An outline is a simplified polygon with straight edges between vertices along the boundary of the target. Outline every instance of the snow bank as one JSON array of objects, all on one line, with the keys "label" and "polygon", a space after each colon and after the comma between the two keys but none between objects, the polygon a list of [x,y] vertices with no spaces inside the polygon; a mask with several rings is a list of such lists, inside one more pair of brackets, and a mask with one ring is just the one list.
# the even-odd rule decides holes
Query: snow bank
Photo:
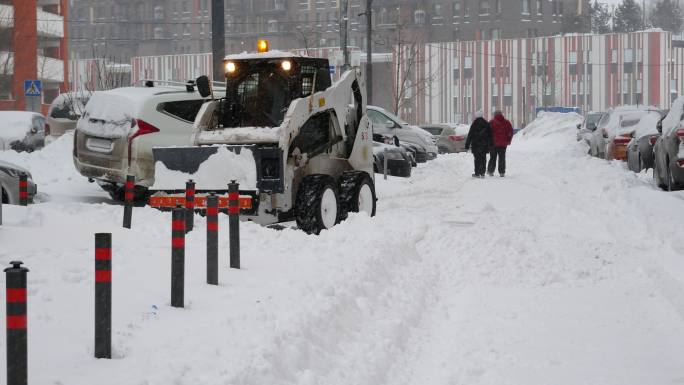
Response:
[{"label": "snow bank", "polygon": [[240,188],[246,190],[256,190],[256,164],[251,150],[242,148],[240,155],[223,147],[219,146],[216,153],[203,162],[195,173],[191,174],[169,169],[161,162],[155,162],[155,182],[151,189],[156,190],[173,190],[184,189],[186,182],[190,179],[196,182],[196,190],[226,190],[231,180],[235,180],[240,184]]},{"label": "snow bank", "polygon": [[658,135],[657,126],[658,121],[662,118],[662,114],[655,112],[649,112],[640,119],[639,123],[635,126],[634,133],[634,138],[638,139],[643,137],[653,135]]},{"label": "snow bank", "polygon": [[125,96],[107,92],[95,93],[89,100],[82,118],[78,120],[76,129],[89,135],[105,138],[119,138],[127,136],[133,131],[137,105],[131,100]]},{"label": "snow bank", "polygon": [[203,143],[278,143],[280,139],[280,135],[281,131],[280,127],[239,127],[235,128],[226,128],[215,130],[202,130],[197,134],[198,142]]},{"label": "snow bank", "polygon": [[537,115],[536,119],[529,123],[522,131],[522,138],[543,137],[554,134],[571,132],[575,132],[577,129],[577,124],[581,124],[583,120],[582,116],[576,113],[569,113],[547,112],[542,111]]}]

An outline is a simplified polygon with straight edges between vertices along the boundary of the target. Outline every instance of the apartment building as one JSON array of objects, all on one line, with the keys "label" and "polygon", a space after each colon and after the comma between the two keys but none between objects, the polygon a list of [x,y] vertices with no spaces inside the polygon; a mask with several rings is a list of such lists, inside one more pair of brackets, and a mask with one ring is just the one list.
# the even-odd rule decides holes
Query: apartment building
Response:
[{"label": "apartment building", "polygon": [[62,91],[66,90],[68,81],[67,60],[68,47],[65,27],[68,5],[66,0],[0,0],[0,110],[24,110],[28,108],[24,93],[24,80],[42,80],[43,90],[39,105],[31,105],[31,109],[46,111],[48,104]]}]

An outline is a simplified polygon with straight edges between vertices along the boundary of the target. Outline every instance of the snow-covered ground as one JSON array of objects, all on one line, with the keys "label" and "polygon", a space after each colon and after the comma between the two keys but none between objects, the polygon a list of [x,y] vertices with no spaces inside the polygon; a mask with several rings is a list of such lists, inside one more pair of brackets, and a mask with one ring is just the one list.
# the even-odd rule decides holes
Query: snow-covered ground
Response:
[{"label": "snow-covered ground", "polygon": [[[205,285],[204,220],[198,216],[186,247],[186,309],[170,308],[170,214],[146,208],[135,208],[132,231],[121,229],[122,208],[73,170],[69,135],[33,155],[0,153],[0,158],[30,167],[40,189],[39,203],[26,208],[4,206],[4,223],[0,228],[0,264],[20,258],[29,269],[29,382],[37,384],[346,384],[433,384],[669,384],[684,381],[684,330],[684,194],[658,192],[648,175],[631,174],[622,163],[591,159],[575,140],[575,118],[554,119],[517,138],[509,151],[507,178],[472,179],[471,154],[447,155],[418,168],[411,179],[378,179],[378,216],[352,215],[348,221],[316,237],[291,229],[276,231],[245,222],[242,226],[242,270],[228,270],[227,217],[221,217],[220,286]],[[93,233],[102,231],[113,232],[114,360],[93,359]],[[0,364],[6,359],[0,348]]]}]

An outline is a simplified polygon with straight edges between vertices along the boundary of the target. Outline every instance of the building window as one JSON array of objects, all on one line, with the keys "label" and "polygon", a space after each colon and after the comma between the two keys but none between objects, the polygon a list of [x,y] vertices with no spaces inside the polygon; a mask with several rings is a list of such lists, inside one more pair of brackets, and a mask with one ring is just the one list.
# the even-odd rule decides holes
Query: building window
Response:
[{"label": "building window", "polygon": [[473,68],[472,57],[467,55],[464,59],[464,71],[463,76],[466,78],[472,78],[473,74]]},{"label": "building window", "polygon": [[488,15],[490,12],[490,4],[489,0],[480,0],[480,5],[479,14],[482,15]]},{"label": "building window", "polygon": [[508,83],[504,84],[503,93],[503,104],[506,106],[511,106],[512,104],[512,84]]},{"label": "building window", "polygon": [[414,12],[414,21],[416,25],[424,25],[425,23],[425,11],[419,9]]},{"label": "building window", "polygon": [[164,7],[162,6],[155,6],[154,9],[154,19],[157,20],[163,20],[164,18]]},{"label": "building window", "polygon": [[536,0],[536,4],[537,12],[538,15],[542,15],[543,13],[543,1],[541,0]]},{"label": "building window", "polygon": [[469,6],[467,2],[465,2],[463,6],[464,10],[464,17],[469,17],[470,15],[470,10]]},{"label": "building window", "polygon": [[278,21],[273,19],[269,19],[267,25],[267,29],[269,33],[273,33],[278,32]]},{"label": "building window", "polygon": [[455,0],[453,4],[453,16],[456,17],[460,17],[461,15],[461,0]]},{"label": "building window", "polygon": [[438,3],[434,3],[432,7],[432,16],[435,18],[442,18],[442,9],[441,4]]},{"label": "building window", "polygon": [[573,52],[569,52],[569,64],[568,68],[570,75],[577,75],[577,52],[575,51],[571,51]]},{"label": "building window", "polygon": [[502,12],[501,0],[495,0],[495,11],[497,14],[501,14]]},{"label": "building window", "polygon": [[525,15],[529,15],[530,13],[530,1],[532,0],[522,0],[522,14]]}]

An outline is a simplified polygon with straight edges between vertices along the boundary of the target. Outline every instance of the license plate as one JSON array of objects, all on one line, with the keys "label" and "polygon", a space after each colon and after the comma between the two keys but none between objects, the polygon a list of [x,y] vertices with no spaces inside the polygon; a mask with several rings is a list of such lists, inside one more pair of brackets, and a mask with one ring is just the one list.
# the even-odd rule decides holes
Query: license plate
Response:
[{"label": "license plate", "polygon": [[90,150],[95,152],[108,153],[112,151],[113,147],[113,143],[111,140],[98,138],[88,138],[86,143],[86,147]]}]

